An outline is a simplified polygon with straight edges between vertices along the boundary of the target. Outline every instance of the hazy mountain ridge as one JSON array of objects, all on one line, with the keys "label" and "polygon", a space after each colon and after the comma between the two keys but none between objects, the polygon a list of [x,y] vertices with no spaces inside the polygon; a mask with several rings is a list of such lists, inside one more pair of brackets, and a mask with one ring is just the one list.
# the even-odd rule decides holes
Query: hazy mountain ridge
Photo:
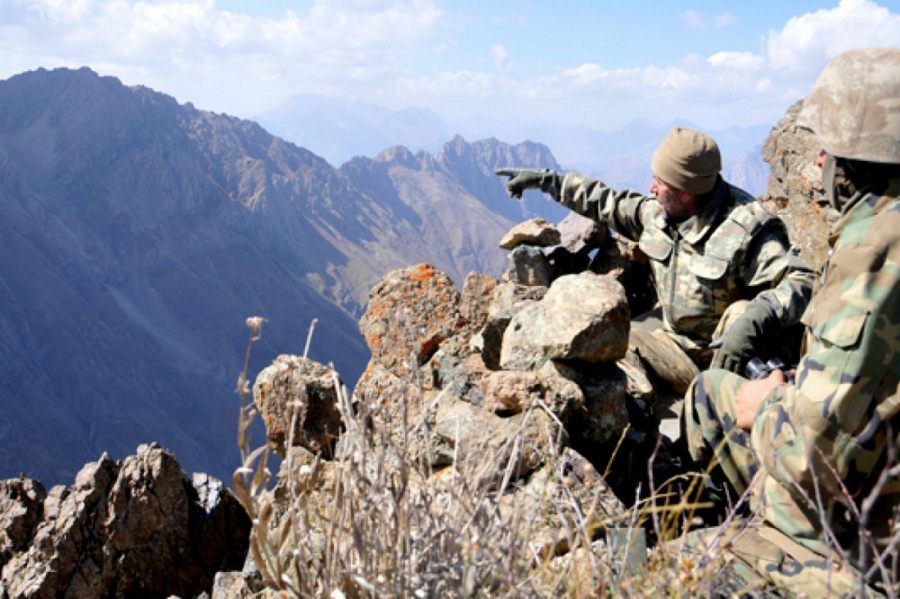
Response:
[{"label": "hazy mountain ridge", "polygon": [[296,96],[259,117],[261,123],[277,134],[324,156],[335,165],[357,156],[371,156],[387,147],[397,145],[439,153],[441,144],[451,130],[464,131],[466,136],[475,139],[489,135],[509,139],[533,139],[551,148],[556,158],[565,170],[577,170],[600,179],[616,188],[647,190],[651,176],[649,166],[653,151],[671,127],[682,126],[703,130],[716,139],[723,153],[723,175],[731,182],[758,196],[766,190],[769,167],[761,157],[761,148],[771,128],[767,125],[711,129],[686,121],[660,123],[640,118],[616,129],[602,130],[584,127],[560,127],[543,122],[540,115],[535,115],[533,122],[497,123],[488,128],[458,123],[452,126],[435,114],[425,109],[390,110],[373,105],[314,95]]},{"label": "hazy mountain ridge", "polygon": [[389,147],[403,145],[418,150],[435,151],[452,133],[444,122],[433,112],[422,108],[409,108],[402,110],[390,110],[370,104],[314,95],[306,94],[292,97],[276,107],[257,116],[256,120],[276,135],[312,149],[334,165],[339,165],[357,156],[372,156]]}]

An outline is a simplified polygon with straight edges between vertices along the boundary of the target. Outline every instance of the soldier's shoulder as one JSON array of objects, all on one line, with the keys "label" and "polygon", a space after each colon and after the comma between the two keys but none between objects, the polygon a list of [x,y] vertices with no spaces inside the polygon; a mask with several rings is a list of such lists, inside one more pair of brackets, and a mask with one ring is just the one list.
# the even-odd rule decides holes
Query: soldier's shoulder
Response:
[{"label": "soldier's shoulder", "polygon": [[769,210],[758,200],[742,189],[729,185],[732,199],[732,207],[726,219],[736,224],[745,231],[752,234],[767,227],[784,228],[781,218]]}]

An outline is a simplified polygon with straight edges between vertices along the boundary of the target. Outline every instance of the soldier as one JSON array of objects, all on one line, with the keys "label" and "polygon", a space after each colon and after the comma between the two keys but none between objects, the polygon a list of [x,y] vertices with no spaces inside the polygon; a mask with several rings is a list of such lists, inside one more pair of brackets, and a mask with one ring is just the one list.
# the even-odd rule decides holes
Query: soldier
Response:
[{"label": "soldier", "polygon": [[[737,494],[747,492],[755,517],[763,522],[740,533],[718,531],[744,582],[760,582],[820,596],[827,592],[862,595],[873,591],[865,584],[898,585],[897,556],[900,510],[900,303],[900,49],[868,49],[842,53],[825,67],[800,113],[797,123],[812,130],[824,147],[821,176],[830,201],[841,214],[829,238],[831,252],[803,320],[807,328],[805,352],[798,364],[795,383],[786,384],[783,372],[776,370],[767,379],[748,381],[727,371],[713,370],[699,376],[686,397],[682,424],[692,457],[703,467],[712,462]],[[890,543],[894,556],[885,560]]]},{"label": "soldier", "polygon": [[809,298],[813,275],[790,250],[785,224],[744,191],[725,182],[720,176],[721,158],[717,144],[705,134],[685,128],[673,128],[657,147],[651,165],[653,176],[649,196],[633,191],[616,191],[597,180],[574,173],[559,174],[550,170],[500,169],[496,173],[513,176],[506,184],[511,196],[519,198],[524,190],[537,187],[565,206],[582,215],[610,225],[616,232],[636,242],[649,258],[663,320],[639,318],[634,321],[629,345],[649,370],[681,396],[701,368],[706,368],[714,354],[709,342],[717,338],[721,344],[713,364],[739,372],[753,356],[766,356],[773,335],[798,321]]}]

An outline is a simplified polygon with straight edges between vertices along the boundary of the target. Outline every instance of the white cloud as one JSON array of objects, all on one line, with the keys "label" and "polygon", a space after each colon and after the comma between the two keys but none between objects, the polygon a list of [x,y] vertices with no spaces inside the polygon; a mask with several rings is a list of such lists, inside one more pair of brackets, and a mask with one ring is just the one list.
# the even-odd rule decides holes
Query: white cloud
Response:
[{"label": "white cloud", "polygon": [[682,12],[681,16],[682,20],[687,27],[695,29],[701,29],[706,27],[706,20],[703,15],[696,11],[692,10]]},{"label": "white cloud", "polygon": [[714,26],[717,28],[725,28],[730,27],[736,25],[737,21],[735,17],[731,14],[726,12],[720,14],[715,17],[714,22]]},{"label": "white cloud", "polygon": [[712,67],[720,69],[738,70],[745,72],[752,72],[761,70],[765,65],[765,58],[748,52],[719,52],[710,56],[707,61]]},{"label": "white cloud", "polygon": [[506,48],[503,44],[496,43],[491,46],[490,50],[495,67],[500,70],[507,69],[510,65],[508,61],[508,52]]},{"label": "white cloud", "polygon": [[238,105],[245,94],[227,94],[223,90],[278,85],[278,90],[262,89],[259,94],[283,97],[291,93],[291,86],[302,82],[304,91],[323,91],[339,87],[342,82],[375,80],[396,68],[398,57],[429,38],[442,16],[433,0],[315,0],[303,15],[289,10],[276,18],[233,13],[217,8],[214,0],[5,0],[14,4],[0,9],[4,21],[0,21],[0,76],[38,67],[106,65],[106,74],[116,75],[131,83],[144,83],[170,93],[180,93],[200,106],[238,111],[251,105]]},{"label": "white cloud", "polygon": [[711,26],[717,28],[723,28],[732,26],[736,24],[736,20],[734,16],[727,12],[719,14],[713,17],[708,17],[694,10],[688,10],[681,13],[681,20],[688,28],[695,29],[704,29]]},{"label": "white cloud", "polygon": [[805,72],[813,71],[818,72],[829,59],[840,53],[854,48],[879,46],[900,47],[900,14],[896,14],[870,0],[842,0],[836,8],[809,13],[790,19],[780,31],[769,31],[766,41],[767,58],[771,68]]}]

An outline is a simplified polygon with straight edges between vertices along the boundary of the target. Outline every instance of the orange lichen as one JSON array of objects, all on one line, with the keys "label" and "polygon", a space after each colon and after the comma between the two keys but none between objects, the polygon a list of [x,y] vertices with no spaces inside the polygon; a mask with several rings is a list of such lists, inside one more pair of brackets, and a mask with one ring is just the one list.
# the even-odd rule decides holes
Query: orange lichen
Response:
[{"label": "orange lichen", "polygon": [[428,264],[420,264],[415,267],[415,271],[411,272],[409,276],[410,280],[422,282],[434,277],[435,271],[434,267]]}]

